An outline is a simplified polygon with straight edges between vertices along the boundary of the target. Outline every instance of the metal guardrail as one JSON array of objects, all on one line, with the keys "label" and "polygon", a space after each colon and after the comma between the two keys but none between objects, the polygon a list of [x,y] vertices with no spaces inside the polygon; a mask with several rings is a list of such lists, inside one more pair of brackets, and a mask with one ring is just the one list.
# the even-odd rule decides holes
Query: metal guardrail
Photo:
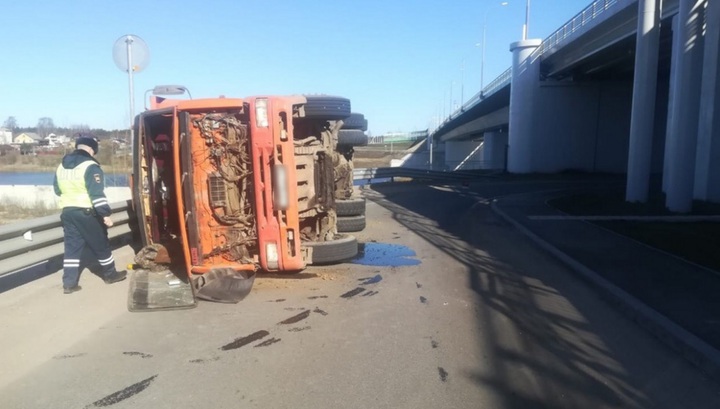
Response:
[{"label": "metal guardrail", "polygon": [[[35,219],[0,226],[0,277],[13,273],[63,255],[64,251],[63,238],[63,228],[58,214]],[[365,180],[369,184],[383,180],[395,181],[397,177],[411,178],[415,180],[465,180],[476,178],[484,173],[467,171],[449,172],[431,171],[397,167],[386,168],[364,168],[354,169],[353,174],[354,180]],[[129,222],[134,216],[130,206],[130,201],[111,204],[113,225],[108,231],[111,240],[120,238],[131,232]],[[483,171],[487,175],[489,171]]]},{"label": "metal guardrail", "polygon": [[380,168],[366,168],[354,169],[353,174],[354,180],[367,180],[370,184],[374,180],[380,179],[395,182],[397,178],[409,178],[415,180],[471,180],[480,177],[488,177],[498,173],[498,170],[477,170],[455,171],[449,172],[397,167],[384,167]]},{"label": "metal guardrail", "polygon": [[[52,258],[60,256],[64,254],[63,235],[63,230],[59,214],[0,226],[0,277],[13,272],[47,261]],[[128,201],[110,204],[113,211],[111,218],[115,224],[108,230],[109,238],[115,239],[131,232],[128,222],[132,216]]]}]

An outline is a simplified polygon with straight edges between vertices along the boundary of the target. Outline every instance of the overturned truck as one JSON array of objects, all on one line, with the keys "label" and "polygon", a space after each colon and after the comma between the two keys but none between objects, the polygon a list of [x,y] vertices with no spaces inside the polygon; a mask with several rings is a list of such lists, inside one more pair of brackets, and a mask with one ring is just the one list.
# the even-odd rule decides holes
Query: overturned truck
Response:
[{"label": "overturned truck", "polygon": [[336,147],[342,120],[350,115],[350,101],[344,98],[319,95],[315,96],[260,96],[248,98],[220,98],[187,100],[153,97],[150,109],[136,117],[134,131],[134,163],[132,180],[133,202],[137,220],[138,239],[144,247],[139,256],[151,255],[151,261],[182,273],[201,298],[236,301],[243,295],[226,293],[230,287],[238,288],[236,279],[254,277],[255,272],[295,273],[302,270],[309,264],[327,264],[345,261],[358,254],[357,240],[352,236],[338,233],[335,203],[335,165],[340,159]]}]

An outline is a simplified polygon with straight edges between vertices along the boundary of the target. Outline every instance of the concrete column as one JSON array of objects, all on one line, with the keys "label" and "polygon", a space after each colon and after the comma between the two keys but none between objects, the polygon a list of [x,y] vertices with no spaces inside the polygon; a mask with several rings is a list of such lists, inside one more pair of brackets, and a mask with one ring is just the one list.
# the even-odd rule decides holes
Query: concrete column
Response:
[{"label": "concrete column", "polygon": [[482,147],[482,141],[447,141],[445,144],[445,163],[448,171],[449,170],[477,169],[482,155],[479,151]]},{"label": "concrete column", "polygon": [[494,137],[495,133],[493,132],[484,132],[483,137],[483,143],[481,163],[480,169],[492,169],[493,163],[492,150],[494,145],[495,139]]},{"label": "concrete column", "polygon": [[[485,150],[490,152],[490,169],[505,169],[505,161],[507,157],[507,150],[508,136],[507,132],[487,132],[485,135]],[[486,144],[490,141],[490,145]]]},{"label": "concrete column", "polygon": [[503,133],[496,131],[494,132],[485,132],[484,137],[483,157],[484,169],[505,169],[506,149],[508,141],[507,133]]},{"label": "concrete column", "polygon": [[702,75],[702,64],[704,48],[703,36],[704,14],[704,6],[707,0],[680,0],[678,13],[679,19],[679,29],[677,34],[683,49],[678,53],[677,72],[674,96],[671,105],[673,121],[668,137],[672,140],[673,148],[670,153],[669,174],[667,189],[666,205],[669,210],[677,212],[691,212],[695,177],[695,164],[697,147],[700,89],[702,84],[698,80]]},{"label": "concrete column", "polygon": [[636,39],[635,70],[633,89],[633,94],[628,161],[626,200],[632,202],[646,202],[648,198],[651,166],[653,133],[657,80],[660,28],[660,0],[638,0],[638,29]]},{"label": "concrete column", "polygon": [[676,14],[672,19],[672,23],[671,60],[671,66],[669,86],[668,104],[665,147],[664,148],[662,184],[662,191],[667,193],[667,187],[669,183],[670,176],[670,166],[675,139],[670,136],[670,131],[674,128],[673,119],[673,102],[675,99],[676,85],[679,81],[677,76],[678,70],[678,61],[680,61],[679,55],[683,48],[680,42],[679,29],[679,19]]},{"label": "concrete column", "polygon": [[705,47],[704,52],[702,82],[700,100],[700,110],[698,130],[698,145],[696,160],[696,171],[695,198],[704,201],[720,202],[720,61],[719,57],[720,51],[720,1],[709,1],[706,10]]},{"label": "concrete column", "polygon": [[533,113],[534,97],[539,81],[539,62],[528,57],[540,46],[542,40],[536,39],[529,39],[516,42],[510,45],[510,50],[513,54],[510,103],[508,163],[508,171],[512,173],[528,173],[533,171],[532,155],[533,151],[532,139],[533,135]]}]

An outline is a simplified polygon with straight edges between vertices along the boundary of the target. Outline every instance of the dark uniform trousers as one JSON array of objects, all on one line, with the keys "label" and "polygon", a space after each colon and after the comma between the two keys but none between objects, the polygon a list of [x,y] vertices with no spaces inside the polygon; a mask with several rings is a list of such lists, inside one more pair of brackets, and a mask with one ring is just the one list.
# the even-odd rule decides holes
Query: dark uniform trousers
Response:
[{"label": "dark uniform trousers", "polygon": [[81,268],[88,260],[83,260],[83,252],[88,250],[100,264],[100,270],[96,273],[104,279],[111,277],[116,271],[114,259],[110,249],[107,228],[93,209],[73,208],[64,208],[61,215],[64,233],[63,285],[67,288],[73,287],[78,284]]}]

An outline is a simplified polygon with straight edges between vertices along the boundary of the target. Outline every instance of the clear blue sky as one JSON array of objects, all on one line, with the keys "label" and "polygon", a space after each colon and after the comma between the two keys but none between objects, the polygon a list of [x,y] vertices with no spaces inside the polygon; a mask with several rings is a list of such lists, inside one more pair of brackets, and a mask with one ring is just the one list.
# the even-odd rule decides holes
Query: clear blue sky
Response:
[{"label": "clear blue sky", "polygon": [[[35,126],[40,117],[52,117],[56,126],[88,125],[92,128],[125,129],[130,122],[128,75],[115,66],[112,55],[113,44],[127,33],[139,36],[146,42],[151,53],[146,69],[134,75],[135,115],[144,109],[143,92],[159,84],[184,84],[195,98],[219,96],[240,97],[262,94],[332,94],[350,98],[353,111],[365,114],[371,134],[432,128],[438,115],[449,111],[451,95],[457,105],[480,90],[481,46],[484,18],[487,14],[486,32],[485,85],[511,65],[510,43],[521,39],[526,0],[511,1],[504,8],[495,0],[394,1],[384,0],[251,1],[247,0],[155,1],[24,0],[4,3],[0,35],[0,125],[10,116],[16,117],[19,126]],[[591,0],[531,0],[529,38],[545,38],[589,4]]]}]

